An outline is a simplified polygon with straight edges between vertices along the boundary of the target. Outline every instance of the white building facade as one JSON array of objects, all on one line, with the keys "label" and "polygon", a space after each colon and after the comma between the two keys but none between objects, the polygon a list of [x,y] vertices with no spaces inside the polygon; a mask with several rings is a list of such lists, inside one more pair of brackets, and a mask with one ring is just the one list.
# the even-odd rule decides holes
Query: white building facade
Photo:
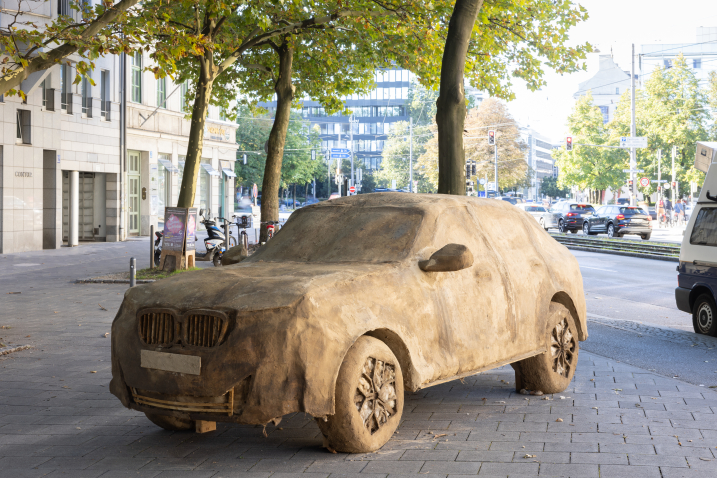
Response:
[{"label": "white building facade", "polygon": [[537,200],[542,197],[541,190],[541,183],[544,178],[554,176],[554,160],[551,153],[554,146],[548,138],[538,133],[531,128],[521,129],[522,137],[528,146],[526,157],[526,161],[531,169],[530,187],[524,192],[524,196],[528,199]]},{"label": "white building facade", "polygon": [[579,89],[573,95],[576,100],[580,97],[585,95],[589,92],[591,92],[594,104],[601,110],[603,117],[603,123],[607,123],[612,120],[621,96],[626,91],[631,88],[630,73],[621,69],[614,61],[611,55],[599,55],[599,70],[595,75],[586,81],[579,84]]},{"label": "white building facade", "polygon": [[[182,111],[180,96],[187,88],[176,88],[168,80],[161,84],[152,74],[140,71],[147,56],[137,58],[140,66],[131,57],[109,56],[97,59],[90,75],[95,85],[86,79],[74,86],[78,56],[71,56],[62,64],[33,74],[20,87],[28,95],[25,103],[18,97],[4,97],[0,102],[0,254],[59,248],[63,245],[76,245],[81,241],[120,241],[131,235],[149,235],[149,226],[162,222],[164,207],[176,204],[188,141],[189,123]],[[235,124],[221,120],[221,111],[212,107],[207,121],[196,205],[210,209],[213,216],[228,216],[233,212],[234,164],[236,157]],[[24,15],[40,25],[57,17],[58,11],[74,15],[66,1],[52,2],[28,2],[32,9]],[[0,15],[0,22],[7,20],[8,15]]]}]

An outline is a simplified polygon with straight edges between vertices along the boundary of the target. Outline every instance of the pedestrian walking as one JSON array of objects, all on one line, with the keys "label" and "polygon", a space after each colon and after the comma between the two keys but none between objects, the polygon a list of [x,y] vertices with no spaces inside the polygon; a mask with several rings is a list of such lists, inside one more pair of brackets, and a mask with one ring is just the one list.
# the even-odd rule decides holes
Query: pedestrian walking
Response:
[{"label": "pedestrian walking", "polygon": [[672,203],[669,199],[665,199],[665,214],[667,218],[667,222],[671,228],[672,224],[673,226],[673,207]]},{"label": "pedestrian walking", "polygon": [[666,220],[665,213],[665,206],[664,201],[661,197],[657,205],[657,209],[656,213],[658,222],[658,226],[661,227],[665,224]]}]

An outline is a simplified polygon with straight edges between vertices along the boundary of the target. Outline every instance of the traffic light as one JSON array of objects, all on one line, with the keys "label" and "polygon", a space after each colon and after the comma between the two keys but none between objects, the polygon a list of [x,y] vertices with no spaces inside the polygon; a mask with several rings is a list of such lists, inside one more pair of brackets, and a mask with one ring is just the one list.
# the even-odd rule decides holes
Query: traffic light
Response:
[{"label": "traffic light", "polygon": [[491,130],[489,131],[488,132],[488,137],[489,145],[495,145],[495,131]]},{"label": "traffic light", "polygon": [[566,139],[566,149],[567,151],[571,151],[573,150],[573,146],[572,137],[568,136]]},{"label": "traffic light", "polygon": [[631,190],[633,186],[633,181],[631,178],[629,181],[628,179],[627,185],[628,183],[628,188]]},{"label": "traffic light", "polygon": [[466,178],[470,178],[471,176],[471,165],[469,160],[466,164]]},{"label": "traffic light", "polygon": [[673,191],[675,188],[676,190],[676,185],[677,183],[675,182],[673,182],[671,183]]},{"label": "traffic light", "polygon": [[472,161],[471,164],[471,177],[476,176],[476,161]]}]

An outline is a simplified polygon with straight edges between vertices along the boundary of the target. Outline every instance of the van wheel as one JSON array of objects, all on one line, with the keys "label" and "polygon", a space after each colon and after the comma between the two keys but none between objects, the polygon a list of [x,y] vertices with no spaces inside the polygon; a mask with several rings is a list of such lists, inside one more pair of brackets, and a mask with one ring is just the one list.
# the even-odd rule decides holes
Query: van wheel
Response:
[{"label": "van wheel", "polygon": [[693,326],[696,333],[713,336],[717,336],[717,308],[714,300],[710,294],[702,294],[696,299],[693,309]]},{"label": "van wheel", "polygon": [[526,389],[536,391],[541,391],[546,394],[562,392],[568,387],[574,375],[578,363],[579,347],[577,331],[574,319],[568,309],[560,303],[550,303],[548,323],[549,327],[547,345],[548,349],[545,353],[511,364],[515,371],[516,390]]},{"label": "van wheel", "polygon": [[317,417],[317,422],[329,446],[335,451],[353,453],[364,453],[374,451],[382,447],[393,435],[401,419],[404,401],[404,391],[402,371],[399,363],[389,347],[378,339],[367,336],[361,336],[348,351],[340,368],[335,391],[335,414],[323,419]]},{"label": "van wheel", "polygon": [[641,239],[644,240],[649,240],[651,237],[651,233],[647,233],[645,234],[641,234]]},{"label": "van wheel", "polygon": [[163,429],[170,431],[186,431],[195,429],[195,424],[193,420],[179,418],[171,416],[149,413],[145,413],[146,417],[153,423]]}]

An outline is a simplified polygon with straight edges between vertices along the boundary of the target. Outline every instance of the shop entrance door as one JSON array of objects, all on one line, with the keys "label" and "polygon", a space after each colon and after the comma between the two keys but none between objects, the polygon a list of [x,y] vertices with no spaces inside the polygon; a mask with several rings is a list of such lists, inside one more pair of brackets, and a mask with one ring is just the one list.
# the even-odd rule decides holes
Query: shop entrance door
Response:
[{"label": "shop entrance door", "polygon": [[135,151],[128,151],[128,189],[129,223],[128,227],[130,235],[139,235],[140,229],[140,202],[140,153]]},{"label": "shop entrance door", "polygon": [[[78,240],[85,241],[94,241],[94,173],[79,172],[78,199]],[[63,241],[68,241],[69,221],[69,192],[70,188],[69,181],[69,171],[63,171],[62,196],[62,225]]]}]

